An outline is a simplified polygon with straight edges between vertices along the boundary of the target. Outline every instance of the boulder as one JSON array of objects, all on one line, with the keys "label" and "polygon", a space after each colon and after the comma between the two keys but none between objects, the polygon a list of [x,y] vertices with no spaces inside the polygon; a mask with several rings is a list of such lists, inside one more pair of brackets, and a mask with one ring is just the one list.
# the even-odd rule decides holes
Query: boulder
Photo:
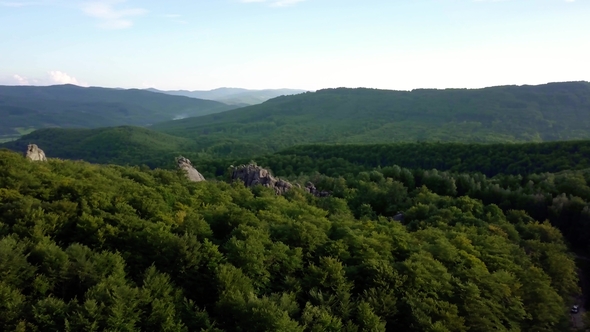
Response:
[{"label": "boulder", "polygon": [[25,157],[33,161],[47,161],[44,151],[39,148],[36,144],[29,144],[25,153]]},{"label": "boulder", "polygon": [[197,171],[197,170],[192,164],[189,159],[185,158],[186,157],[179,156],[176,160],[177,164],[179,168],[180,169],[186,172],[186,175],[189,180],[195,182],[205,181],[205,179],[203,175]]}]

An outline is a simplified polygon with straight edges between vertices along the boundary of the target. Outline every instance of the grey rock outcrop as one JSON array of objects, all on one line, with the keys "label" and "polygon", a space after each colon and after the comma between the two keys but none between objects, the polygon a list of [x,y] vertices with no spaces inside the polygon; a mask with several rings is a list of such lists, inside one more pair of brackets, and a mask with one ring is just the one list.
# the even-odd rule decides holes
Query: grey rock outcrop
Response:
[{"label": "grey rock outcrop", "polygon": [[[252,187],[259,184],[273,189],[277,195],[283,194],[295,186],[289,182],[275,177],[268,170],[254,164],[247,165],[242,165],[237,167],[231,166],[232,171],[231,178],[233,180],[239,180],[243,182],[246,187]],[[330,193],[326,191],[319,191],[312,182],[308,182],[306,186],[303,189],[307,192],[318,197],[326,197],[330,196]],[[300,184],[295,184],[296,187],[301,188]]]},{"label": "grey rock outcrop", "polygon": [[330,193],[327,191],[319,191],[312,182],[308,182],[305,187],[305,190],[313,195],[317,197],[326,197],[330,196]]},{"label": "grey rock outcrop", "polygon": [[199,172],[197,170],[192,164],[189,159],[185,158],[186,157],[179,156],[176,160],[178,167],[186,172],[186,175],[189,180],[195,182],[205,181],[205,179],[203,175]]},{"label": "grey rock outcrop", "polygon": [[29,144],[25,153],[25,157],[33,161],[47,161],[44,151],[39,148],[36,144]]},{"label": "grey rock outcrop", "polygon": [[253,164],[243,165],[237,167],[233,167],[231,178],[234,180],[240,180],[244,183],[246,187],[252,187],[259,184],[273,189],[277,195],[285,193],[292,188],[292,184],[281,179],[273,177],[268,170]]}]

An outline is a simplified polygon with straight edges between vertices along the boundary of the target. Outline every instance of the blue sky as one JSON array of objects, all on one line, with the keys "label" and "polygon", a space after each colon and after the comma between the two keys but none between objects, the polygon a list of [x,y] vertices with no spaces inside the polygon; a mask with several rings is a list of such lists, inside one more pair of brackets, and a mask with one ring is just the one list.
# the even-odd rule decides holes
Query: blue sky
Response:
[{"label": "blue sky", "polygon": [[303,0],[194,0],[190,1],[114,0],[79,1],[75,0],[0,0],[0,84],[44,85],[66,83],[109,87],[205,90],[219,87],[268,88],[297,88],[313,90],[332,87],[366,87],[407,90],[415,88],[472,88],[511,84],[538,84],[557,81],[590,80],[590,0],[584,0]]}]

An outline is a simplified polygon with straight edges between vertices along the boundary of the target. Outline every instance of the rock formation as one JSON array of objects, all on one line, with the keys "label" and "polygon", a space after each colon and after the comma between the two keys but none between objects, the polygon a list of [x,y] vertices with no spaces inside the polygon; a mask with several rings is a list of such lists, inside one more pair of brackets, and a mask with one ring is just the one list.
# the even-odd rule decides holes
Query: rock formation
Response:
[{"label": "rock formation", "polygon": [[403,222],[404,220],[404,214],[401,212],[399,212],[391,218],[395,221]]},{"label": "rock formation", "polygon": [[305,187],[305,190],[313,195],[317,197],[326,197],[330,196],[330,193],[327,191],[321,191],[317,190],[315,186],[312,182],[308,182]]},{"label": "rock formation", "polygon": [[252,164],[247,165],[242,165],[237,167],[233,167],[232,175],[231,176],[232,180],[240,180],[244,183],[246,187],[251,187],[259,184],[266,187],[273,188],[276,194],[283,194],[293,187],[291,183],[272,176],[269,171],[259,166]]},{"label": "rock formation", "polygon": [[[243,181],[246,187],[251,187],[259,184],[266,187],[273,188],[277,195],[283,194],[292,188],[292,184],[279,178],[275,178],[268,170],[254,164],[250,164],[248,165],[243,165],[236,167],[231,166],[232,170],[232,174],[231,176],[232,180],[238,180]],[[317,190],[313,183],[309,182],[303,189],[315,196],[320,197],[326,197],[330,195],[330,193],[326,191],[321,191]],[[301,188],[297,183],[297,187]]]},{"label": "rock formation", "polygon": [[47,161],[44,151],[39,148],[36,144],[29,144],[25,153],[25,157],[33,161]]},{"label": "rock formation", "polygon": [[189,180],[195,182],[205,181],[205,179],[203,175],[197,171],[197,169],[193,167],[193,166],[189,159],[185,158],[186,157],[179,156],[176,160],[178,167],[186,172],[186,175]]}]

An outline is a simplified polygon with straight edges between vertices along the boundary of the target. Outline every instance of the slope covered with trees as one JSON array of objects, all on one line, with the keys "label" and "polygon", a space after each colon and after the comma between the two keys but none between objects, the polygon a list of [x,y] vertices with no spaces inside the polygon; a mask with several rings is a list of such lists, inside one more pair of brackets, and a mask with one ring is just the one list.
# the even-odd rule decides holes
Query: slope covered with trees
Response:
[{"label": "slope covered with trees", "polygon": [[425,143],[371,144],[327,145],[312,145],[296,146],[279,152],[273,156],[292,156],[296,159],[303,157],[311,158],[321,164],[345,164],[349,163],[370,168],[393,165],[414,169],[430,169],[447,170],[455,172],[479,172],[491,176],[498,174],[510,174],[514,175],[590,168],[590,141],[562,141],[556,142],[504,144]]},{"label": "slope covered with trees", "polygon": [[[249,189],[238,183],[212,182],[189,183],[182,173],[133,167],[91,165],[86,163],[52,159],[44,163],[29,162],[20,155],[5,150],[0,152],[0,330],[87,330],[200,331],[498,331],[563,331],[569,329],[568,298],[577,291],[575,266],[560,232],[549,224],[536,222],[523,211],[503,211],[498,206],[467,197],[441,191],[441,181],[423,181],[420,189],[398,176],[406,170],[363,173],[350,180],[324,177],[323,186],[333,185],[331,198],[316,198],[295,188],[283,197],[264,187]],[[381,203],[406,212],[402,223],[388,219]]]},{"label": "slope covered with trees", "polygon": [[45,150],[49,156],[65,159],[83,160],[95,163],[127,165],[147,165],[153,168],[158,167],[169,167],[173,164],[174,158],[182,151],[195,151],[195,145],[191,140],[162,133],[139,127],[123,126],[119,127],[113,127],[90,129],[72,129],[50,128],[37,130],[15,141],[7,142],[1,145],[14,151],[24,152],[28,144],[33,143],[37,144]]},{"label": "slope covered with trees", "polygon": [[590,138],[590,82],[570,82],[531,86],[503,86],[480,89],[460,89],[397,91],[366,89],[330,89],[290,96],[278,97],[262,104],[207,116],[157,124],[153,128],[169,134],[196,139],[202,146],[249,157],[248,152],[257,150],[276,151],[287,147],[304,143],[372,143],[430,141],[468,142],[477,143],[569,140]]},{"label": "slope covered with trees", "polygon": [[436,169],[440,171],[465,172],[479,172],[489,176],[500,174],[526,174],[590,168],[590,141],[577,141],[509,144],[422,143],[310,145],[296,146],[269,155],[254,147],[246,158],[232,157],[231,151],[213,148],[205,149],[196,141],[137,127],[117,127],[93,129],[49,129],[39,130],[24,136],[18,140],[0,145],[14,151],[23,152],[28,144],[35,143],[44,149],[49,156],[70,159],[82,159],[93,163],[129,165],[147,165],[152,168],[174,168],[174,157],[181,155],[188,157],[210,177],[222,175],[228,165],[247,163],[253,158],[274,170],[282,171],[290,167],[289,175],[320,173],[342,175],[356,170],[364,170],[395,165],[412,169]]},{"label": "slope covered with trees", "polygon": [[22,129],[33,129],[51,127],[63,127],[92,128],[122,125],[135,125],[144,126],[159,122],[185,117],[205,115],[231,109],[236,107],[213,101],[168,95],[135,89],[125,90],[93,87],[87,88],[71,85],[59,85],[55,86],[0,86],[0,138],[20,136]]}]

